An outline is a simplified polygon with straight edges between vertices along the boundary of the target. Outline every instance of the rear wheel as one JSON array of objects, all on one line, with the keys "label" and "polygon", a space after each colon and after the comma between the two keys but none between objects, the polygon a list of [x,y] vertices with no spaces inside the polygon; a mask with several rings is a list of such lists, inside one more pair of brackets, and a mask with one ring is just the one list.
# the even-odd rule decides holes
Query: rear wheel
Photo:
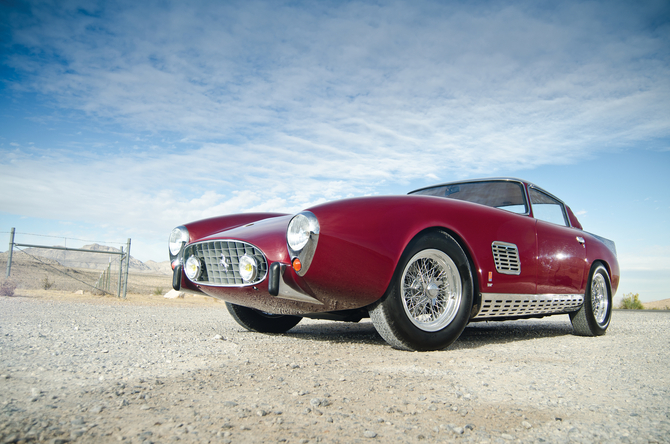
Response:
[{"label": "rear wheel", "polygon": [[608,272],[602,264],[598,263],[592,269],[587,286],[584,303],[579,311],[570,314],[570,318],[572,323],[575,334],[583,336],[597,336],[605,334],[611,320],[612,308],[612,303],[611,284]]},{"label": "rear wheel", "polygon": [[302,318],[298,316],[269,314],[258,310],[229,303],[226,304],[227,309],[236,322],[248,330],[263,333],[283,333],[289,330],[299,323]]},{"label": "rear wheel", "polygon": [[398,349],[424,351],[445,349],[458,338],[468,322],[472,306],[473,292],[472,278],[468,259],[460,245],[447,233],[435,232],[420,237],[409,245],[400,260],[386,295],[370,309],[370,316],[375,327],[379,333],[389,344]]}]

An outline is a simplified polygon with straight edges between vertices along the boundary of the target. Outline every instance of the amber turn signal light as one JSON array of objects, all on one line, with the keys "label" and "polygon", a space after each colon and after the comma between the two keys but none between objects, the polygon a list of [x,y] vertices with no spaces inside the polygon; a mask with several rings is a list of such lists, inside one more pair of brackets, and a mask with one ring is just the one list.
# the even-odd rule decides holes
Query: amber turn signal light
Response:
[{"label": "amber turn signal light", "polygon": [[302,266],[301,262],[299,258],[295,258],[292,262],[292,266],[295,271],[298,272],[301,270]]}]

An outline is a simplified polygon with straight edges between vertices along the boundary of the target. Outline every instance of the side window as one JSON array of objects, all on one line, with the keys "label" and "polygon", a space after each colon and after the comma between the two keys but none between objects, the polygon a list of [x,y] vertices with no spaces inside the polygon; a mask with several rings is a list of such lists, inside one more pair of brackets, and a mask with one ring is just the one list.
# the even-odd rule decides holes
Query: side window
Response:
[{"label": "side window", "polygon": [[534,217],[537,219],[564,226],[569,226],[563,206],[560,202],[548,195],[534,188],[530,188],[529,191]]}]

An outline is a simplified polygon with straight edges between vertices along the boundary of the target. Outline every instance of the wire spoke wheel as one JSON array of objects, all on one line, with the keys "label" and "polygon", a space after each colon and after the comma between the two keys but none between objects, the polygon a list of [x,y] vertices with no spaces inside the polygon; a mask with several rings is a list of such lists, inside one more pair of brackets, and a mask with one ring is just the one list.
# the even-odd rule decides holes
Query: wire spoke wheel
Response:
[{"label": "wire spoke wheel", "polygon": [[607,284],[602,274],[597,274],[592,278],[591,293],[591,297],[592,309],[595,320],[600,326],[604,325],[607,317],[609,302],[609,297]]},{"label": "wire spoke wheel", "polygon": [[607,269],[600,263],[596,261],[592,268],[586,290],[584,303],[578,311],[570,313],[570,317],[574,330],[575,334],[583,336],[597,336],[604,335],[611,321],[612,309],[612,299],[611,284]]},{"label": "wire spoke wheel", "polygon": [[420,252],[410,259],[403,273],[402,282],[401,297],[405,311],[412,323],[423,331],[439,331],[452,321],[458,310],[462,296],[461,282],[457,267],[451,258],[442,251],[430,249]]},{"label": "wire spoke wheel", "polygon": [[409,243],[399,261],[388,289],[383,298],[370,307],[369,311],[372,322],[379,333],[390,345],[397,349],[423,351],[445,349],[459,337],[469,320],[473,302],[473,283],[471,270],[468,258],[460,244],[446,232],[434,231],[418,236]]}]

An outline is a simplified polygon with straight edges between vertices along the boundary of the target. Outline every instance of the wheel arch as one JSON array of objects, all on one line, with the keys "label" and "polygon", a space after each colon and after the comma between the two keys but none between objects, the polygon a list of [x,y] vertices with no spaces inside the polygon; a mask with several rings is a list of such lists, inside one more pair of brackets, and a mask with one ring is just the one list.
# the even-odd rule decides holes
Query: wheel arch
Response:
[{"label": "wheel arch", "polygon": [[475,257],[468,245],[465,241],[462,236],[452,229],[442,226],[433,226],[424,228],[416,233],[406,244],[400,255],[396,264],[396,268],[387,287],[386,294],[392,283],[394,278],[399,271],[398,266],[403,256],[410,248],[414,242],[426,235],[435,233],[436,234],[446,233],[455,240],[463,251],[468,261],[472,281],[473,291],[473,301],[471,315],[471,319],[477,314],[481,305],[480,278],[480,268],[475,261]]},{"label": "wheel arch", "polygon": [[607,261],[603,259],[594,259],[591,263],[588,274],[584,276],[584,292],[588,291],[588,285],[590,281],[592,275],[595,269],[599,266],[603,266],[607,272],[609,278],[608,280],[608,284],[611,295],[614,297],[617,288],[613,279],[613,272],[611,264]]}]

